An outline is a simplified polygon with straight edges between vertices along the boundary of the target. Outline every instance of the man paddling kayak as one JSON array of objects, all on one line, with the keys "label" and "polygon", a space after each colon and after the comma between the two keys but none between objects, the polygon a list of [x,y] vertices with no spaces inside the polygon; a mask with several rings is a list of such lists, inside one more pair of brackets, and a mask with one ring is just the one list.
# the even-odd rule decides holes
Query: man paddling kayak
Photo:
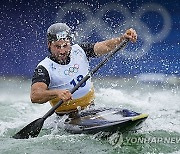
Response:
[{"label": "man paddling kayak", "polygon": [[52,107],[62,99],[64,103],[58,108],[57,108],[55,112],[60,115],[70,113],[75,111],[79,108],[83,109],[92,104],[94,97],[94,91],[92,81],[88,80],[82,84],[78,90],[71,95],[70,90],[87,74],[89,70],[89,59],[92,57],[97,57],[107,53],[113,50],[119,44],[126,39],[130,39],[130,41],[135,42],[137,39],[137,35],[135,30],[131,28],[127,30],[122,36],[108,40],[102,41],[103,42],[80,44],[72,44],[72,38],[71,29],[64,23],[55,23],[48,28],[47,33],[47,38],[48,48],[50,55],[48,56],[38,64],[36,68],[32,79],[31,94],[31,99],[32,103],[37,103],[41,104],[49,101]]}]

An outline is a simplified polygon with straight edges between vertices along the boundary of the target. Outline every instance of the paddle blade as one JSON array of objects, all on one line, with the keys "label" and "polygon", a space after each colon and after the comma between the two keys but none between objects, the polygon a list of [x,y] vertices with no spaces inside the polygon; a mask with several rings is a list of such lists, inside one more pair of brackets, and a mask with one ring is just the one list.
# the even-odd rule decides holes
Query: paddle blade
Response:
[{"label": "paddle blade", "polygon": [[29,124],[13,136],[13,138],[18,139],[28,139],[30,137],[37,137],[39,134],[43,125],[44,121],[44,119],[42,118],[38,118],[40,119],[37,119]]}]

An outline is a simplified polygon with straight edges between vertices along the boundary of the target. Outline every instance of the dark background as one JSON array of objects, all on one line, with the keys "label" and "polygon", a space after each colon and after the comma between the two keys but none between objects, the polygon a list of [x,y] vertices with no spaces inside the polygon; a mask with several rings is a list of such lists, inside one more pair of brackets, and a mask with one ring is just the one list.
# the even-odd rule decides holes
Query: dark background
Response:
[{"label": "dark background", "polygon": [[[55,22],[66,22],[71,27],[73,32],[77,31],[78,33],[77,39],[73,42],[94,42],[117,36],[124,32],[127,28],[132,27],[136,30],[139,36],[138,42],[134,45],[130,43],[127,48],[122,54],[120,53],[110,60],[96,75],[102,76],[134,76],[143,73],[160,73],[179,76],[180,74],[180,27],[180,2],[177,0],[151,0],[153,1],[145,0],[128,1],[126,0],[112,1],[108,0],[104,1],[79,1],[37,0],[26,1],[20,0],[10,0],[8,1],[1,1],[0,12],[0,76],[20,76],[30,78],[36,65],[48,54],[46,43],[46,31],[49,26]],[[94,67],[98,63],[101,58],[91,60],[91,67]],[[124,16],[126,11],[128,12],[126,17]]]}]

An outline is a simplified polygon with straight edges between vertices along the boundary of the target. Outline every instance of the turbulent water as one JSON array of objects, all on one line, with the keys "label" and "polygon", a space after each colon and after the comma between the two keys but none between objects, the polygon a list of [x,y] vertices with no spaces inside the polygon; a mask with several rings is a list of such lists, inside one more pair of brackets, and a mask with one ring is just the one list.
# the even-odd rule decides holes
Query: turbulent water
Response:
[{"label": "turbulent water", "polygon": [[87,135],[83,134],[79,135],[72,135],[57,127],[56,117],[54,114],[46,120],[43,129],[37,138],[25,139],[24,140],[11,138],[11,136],[20,130],[29,123],[42,116],[52,107],[47,103],[42,105],[36,104],[31,104],[29,96],[31,81],[21,78],[5,78],[1,77],[0,80],[0,154],[51,154],[49,153],[58,154],[68,154],[77,153],[90,154],[94,153],[99,154],[114,154],[119,153],[150,154],[171,153],[176,154],[180,153],[180,93],[179,84],[172,85],[167,83],[161,84],[147,84],[139,82],[136,78],[115,78],[93,79],[96,92],[96,107],[118,107],[131,109],[138,112],[148,113],[149,115],[148,119],[144,122],[141,129],[129,133],[121,134],[118,132],[108,137],[106,137],[101,133],[93,135]]}]

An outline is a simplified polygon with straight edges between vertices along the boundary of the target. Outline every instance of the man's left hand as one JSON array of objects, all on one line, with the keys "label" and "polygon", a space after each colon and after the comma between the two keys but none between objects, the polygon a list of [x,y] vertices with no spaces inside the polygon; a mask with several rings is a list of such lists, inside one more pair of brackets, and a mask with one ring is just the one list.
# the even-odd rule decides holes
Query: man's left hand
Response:
[{"label": "man's left hand", "polygon": [[135,30],[131,28],[127,30],[126,31],[123,36],[125,37],[123,38],[127,38],[130,39],[130,41],[135,42],[136,42],[137,38],[137,34]]}]

